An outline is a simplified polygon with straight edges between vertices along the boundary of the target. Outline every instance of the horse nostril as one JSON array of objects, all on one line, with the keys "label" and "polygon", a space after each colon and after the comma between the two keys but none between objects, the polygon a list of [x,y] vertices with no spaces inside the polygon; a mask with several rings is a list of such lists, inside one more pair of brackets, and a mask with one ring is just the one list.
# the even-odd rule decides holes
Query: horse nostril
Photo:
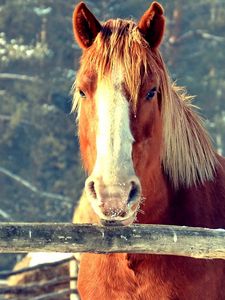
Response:
[{"label": "horse nostril", "polygon": [[131,181],[131,189],[128,196],[128,200],[127,202],[129,203],[136,199],[140,193],[140,189],[138,184],[133,181]]},{"label": "horse nostril", "polygon": [[94,181],[90,181],[89,183],[88,181],[87,188],[87,189],[91,196],[95,199],[97,198],[97,195],[95,189],[95,185]]}]

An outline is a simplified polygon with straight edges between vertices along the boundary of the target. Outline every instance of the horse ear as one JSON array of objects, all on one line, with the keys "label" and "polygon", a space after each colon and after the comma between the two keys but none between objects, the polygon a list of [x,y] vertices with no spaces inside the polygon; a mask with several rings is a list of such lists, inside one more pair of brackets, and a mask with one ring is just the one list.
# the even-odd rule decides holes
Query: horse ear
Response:
[{"label": "horse ear", "polygon": [[155,49],[159,47],[160,43],[161,43],[164,32],[165,26],[165,19],[163,15],[164,11],[162,6],[157,2],[153,2],[149,8],[144,14],[141,18],[138,24],[138,27],[141,32],[142,33],[149,44],[151,48]]},{"label": "horse ear", "polygon": [[99,22],[83,2],[80,2],[75,8],[73,15],[73,29],[75,38],[77,42],[81,48],[85,49],[91,46],[97,35],[101,29],[101,25]]}]

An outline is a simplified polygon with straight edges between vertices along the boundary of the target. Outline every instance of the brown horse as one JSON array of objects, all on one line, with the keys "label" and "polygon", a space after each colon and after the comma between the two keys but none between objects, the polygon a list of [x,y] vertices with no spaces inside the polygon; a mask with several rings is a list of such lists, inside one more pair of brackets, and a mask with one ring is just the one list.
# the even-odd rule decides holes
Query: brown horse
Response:
[{"label": "brown horse", "polygon": [[[74,88],[74,107],[78,112],[78,128],[82,160],[89,175],[85,183],[86,196],[78,209],[76,219],[81,221],[98,220],[104,225],[128,225],[134,222],[146,224],[158,223],[216,228],[225,228],[225,160],[216,153],[204,128],[203,123],[191,103],[191,98],[180,88],[172,84],[160,53],[159,46],[163,37],[165,21],[162,7],[154,1],[137,24],[129,20],[109,20],[102,25],[82,2],[74,10],[73,21],[75,38],[83,51],[80,68]],[[82,254],[78,282],[78,289],[83,300],[160,300],[164,299],[177,300],[208,300],[225,299],[225,263],[221,260],[200,260],[189,258],[170,256],[126,254]]]}]

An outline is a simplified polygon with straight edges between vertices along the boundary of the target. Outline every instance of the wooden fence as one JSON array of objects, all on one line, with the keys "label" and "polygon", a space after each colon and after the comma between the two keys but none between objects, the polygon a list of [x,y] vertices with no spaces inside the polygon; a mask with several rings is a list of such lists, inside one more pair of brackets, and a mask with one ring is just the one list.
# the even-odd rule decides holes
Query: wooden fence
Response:
[{"label": "wooden fence", "polygon": [[[10,271],[0,271],[0,300],[6,299],[4,295],[7,295],[7,299],[16,300],[57,300],[80,299],[76,288],[71,289],[71,284],[73,281],[73,286],[76,287],[77,276],[78,266],[75,258],[72,255],[71,257],[57,261],[49,263],[44,263],[29,267],[21,268],[16,270]],[[16,276],[19,275],[19,280],[14,281],[13,286],[11,281],[9,285],[8,280],[10,276]],[[70,277],[69,266],[73,262],[74,273],[75,277]]]},{"label": "wooden fence", "polygon": [[162,225],[139,225],[111,227],[107,227],[84,224],[52,223],[0,223],[0,252],[20,253],[23,252],[66,252],[70,253],[81,252],[110,253],[120,252],[135,253],[142,253],[185,256],[208,259],[225,259],[225,229],[210,229],[193,227]]},{"label": "wooden fence", "polygon": [[[169,255],[175,255],[206,259],[225,259],[225,229],[212,229],[192,227],[165,225],[141,225],[105,227],[86,224],[50,223],[0,223],[0,251],[5,253],[38,252],[66,252],[70,253],[83,252],[106,253],[126,252],[129,253],[143,253]],[[76,287],[76,276],[71,278],[67,273],[62,276],[57,278],[54,277],[47,281],[37,283],[36,281],[27,285],[5,286],[0,286],[0,300],[2,295],[11,295],[13,300],[23,299],[24,300],[32,298],[33,300],[80,299]],[[15,271],[5,272],[0,271],[0,279],[5,279],[9,276],[33,271],[38,269],[43,272],[50,266],[54,268],[59,264],[67,263],[71,259],[66,259],[59,262],[40,265]],[[56,286],[66,284],[66,288],[56,289]],[[70,281],[74,282],[74,290],[69,288]],[[49,274],[49,270],[45,271]],[[13,295],[17,295],[15,299]]]}]

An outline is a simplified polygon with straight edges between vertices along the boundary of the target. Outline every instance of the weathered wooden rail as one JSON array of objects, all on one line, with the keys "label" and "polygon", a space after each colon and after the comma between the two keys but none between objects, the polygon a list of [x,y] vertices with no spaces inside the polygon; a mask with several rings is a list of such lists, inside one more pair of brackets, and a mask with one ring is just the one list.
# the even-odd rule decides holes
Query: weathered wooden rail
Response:
[{"label": "weathered wooden rail", "polygon": [[126,252],[131,253],[143,253],[169,255],[174,255],[208,259],[225,259],[225,229],[210,229],[193,227],[162,225],[139,225],[111,227],[96,226],[88,224],[50,223],[0,223],[0,252],[42,252],[83,252],[106,253]]},{"label": "weathered wooden rail", "polygon": [[[78,266],[75,258],[72,254],[71,257],[48,263],[43,263],[29,267],[21,268],[16,270],[10,271],[0,271],[0,293],[0,300],[6,299],[3,295],[7,295],[7,299],[15,300],[58,300],[63,300],[74,299],[79,300],[80,298],[76,286]],[[73,261],[73,273],[74,277],[71,277],[69,271],[69,264]],[[9,277],[13,275],[19,275],[18,279],[14,279],[10,281]],[[74,288],[69,288],[72,282]]]}]

